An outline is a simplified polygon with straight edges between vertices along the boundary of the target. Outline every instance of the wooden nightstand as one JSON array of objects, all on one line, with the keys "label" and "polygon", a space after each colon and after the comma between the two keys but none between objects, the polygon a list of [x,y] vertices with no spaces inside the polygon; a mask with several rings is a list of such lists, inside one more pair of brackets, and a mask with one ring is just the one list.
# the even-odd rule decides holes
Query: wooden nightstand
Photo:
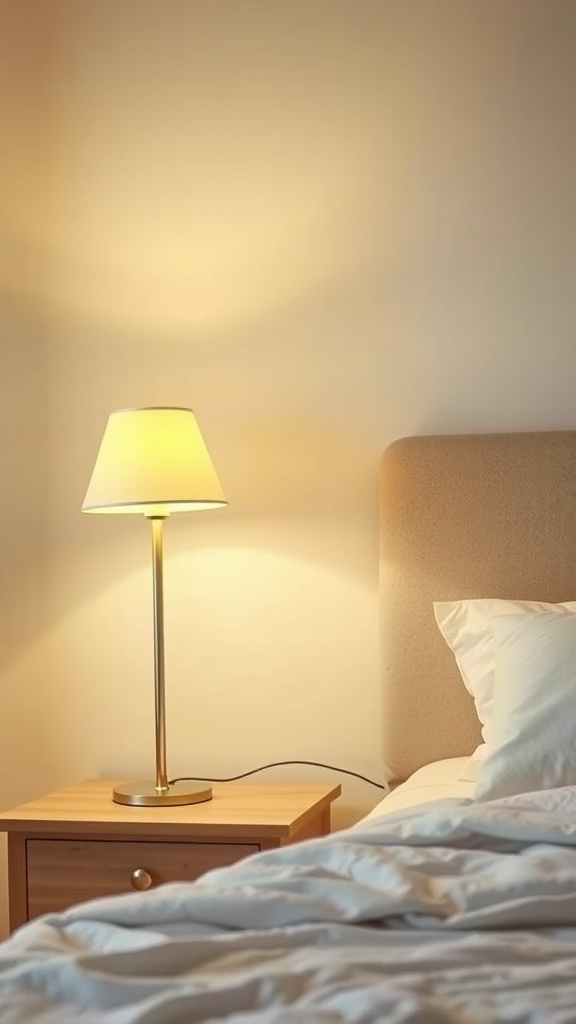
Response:
[{"label": "wooden nightstand", "polygon": [[60,911],[73,904],[98,897],[152,887],[164,882],[191,880],[213,868],[230,864],[250,854],[330,832],[330,805],[339,795],[342,787],[307,784],[221,784],[213,786],[214,798],[209,802],[173,808],[136,808],[115,804],[111,798],[113,780],[93,780],[64,789],[0,815],[0,830],[8,833],[9,910],[11,930],[44,913]]}]

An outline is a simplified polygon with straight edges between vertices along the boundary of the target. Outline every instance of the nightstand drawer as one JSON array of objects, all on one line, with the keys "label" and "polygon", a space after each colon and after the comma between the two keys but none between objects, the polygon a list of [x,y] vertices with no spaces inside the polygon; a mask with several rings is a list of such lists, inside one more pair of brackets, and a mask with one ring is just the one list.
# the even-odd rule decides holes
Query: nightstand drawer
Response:
[{"label": "nightstand drawer", "polygon": [[28,903],[28,917],[32,918],[45,913],[60,911],[73,904],[99,897],[153,887],[165,882],[193,880],[210,869],[228,865],[260,849],[256,844],[109,841],[105,840],[67,840],[29,839],[26,844]]}]

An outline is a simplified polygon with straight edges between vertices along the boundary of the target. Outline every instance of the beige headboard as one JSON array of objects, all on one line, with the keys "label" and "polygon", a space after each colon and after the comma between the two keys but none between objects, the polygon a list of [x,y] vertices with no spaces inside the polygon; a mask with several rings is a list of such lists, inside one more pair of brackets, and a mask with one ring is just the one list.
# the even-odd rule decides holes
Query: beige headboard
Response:
[{"label": "beige headboard", "polygon": [[480,739],[472,700],[465,691],[453,658],[435,625],[432,601],[463,598],[498,597],[556,602],[576,599],[576,431],[411,437],[394,442],[383,455],[380,480],[380,580],[381,672],[383,691],[384,758],[390,780],[402,780],[426,762],[470,753]]}]

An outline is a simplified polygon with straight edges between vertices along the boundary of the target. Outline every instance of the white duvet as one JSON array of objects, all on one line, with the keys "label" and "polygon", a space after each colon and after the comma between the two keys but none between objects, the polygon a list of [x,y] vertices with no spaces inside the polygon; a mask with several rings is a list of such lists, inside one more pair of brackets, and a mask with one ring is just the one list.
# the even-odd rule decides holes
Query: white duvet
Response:
[{"label": "white duvet", "polygon": [[262,854],[207,875],[194,884],[171,884],[146,893],[99,900],[30,923],[0,947],[0,1021],[12,1024],[190,1024],[225,1020],[233,1024],[336,1024],[340,1021],[421,1024],[484,1022],[576,1022],[576,787],[482,804],[453,800],[376,819],[335,835]]}]

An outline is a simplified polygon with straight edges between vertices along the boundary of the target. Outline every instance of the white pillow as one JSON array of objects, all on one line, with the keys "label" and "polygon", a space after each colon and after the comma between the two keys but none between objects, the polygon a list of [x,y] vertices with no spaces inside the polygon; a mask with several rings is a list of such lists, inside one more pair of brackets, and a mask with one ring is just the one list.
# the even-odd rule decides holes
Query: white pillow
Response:
[{"label": "white pillow", "polygon": [[481,743],[467,761],[457,777],[457,781],[472,782],[476,783],[481,766],[487,755],[488,748],[486,743]]},{"label": "white pillow", "polygon": [[[526,613],[559,613],[576,612],[576,601],[559,604],[498,599],[467,599],[458,601],[434,602],[434,612],[437,624],[444,638],[454,655],[467,690],[474,699],[477,714],[481,724],[484,743],[490,743],[494,673],[494,644],[491,621],[493,616]],[[481,744],[463,773],[473,780],[476,776],[477,762],[481,762],[486,753]]]},{"label": "white pillow", "polygon": [[576,784],[576,614],[507,614],[492,619],[495,651],[494,691],[490,746],[485,760],[480,768],[474,796],[477,800],[491,799],[556,787]]}]

